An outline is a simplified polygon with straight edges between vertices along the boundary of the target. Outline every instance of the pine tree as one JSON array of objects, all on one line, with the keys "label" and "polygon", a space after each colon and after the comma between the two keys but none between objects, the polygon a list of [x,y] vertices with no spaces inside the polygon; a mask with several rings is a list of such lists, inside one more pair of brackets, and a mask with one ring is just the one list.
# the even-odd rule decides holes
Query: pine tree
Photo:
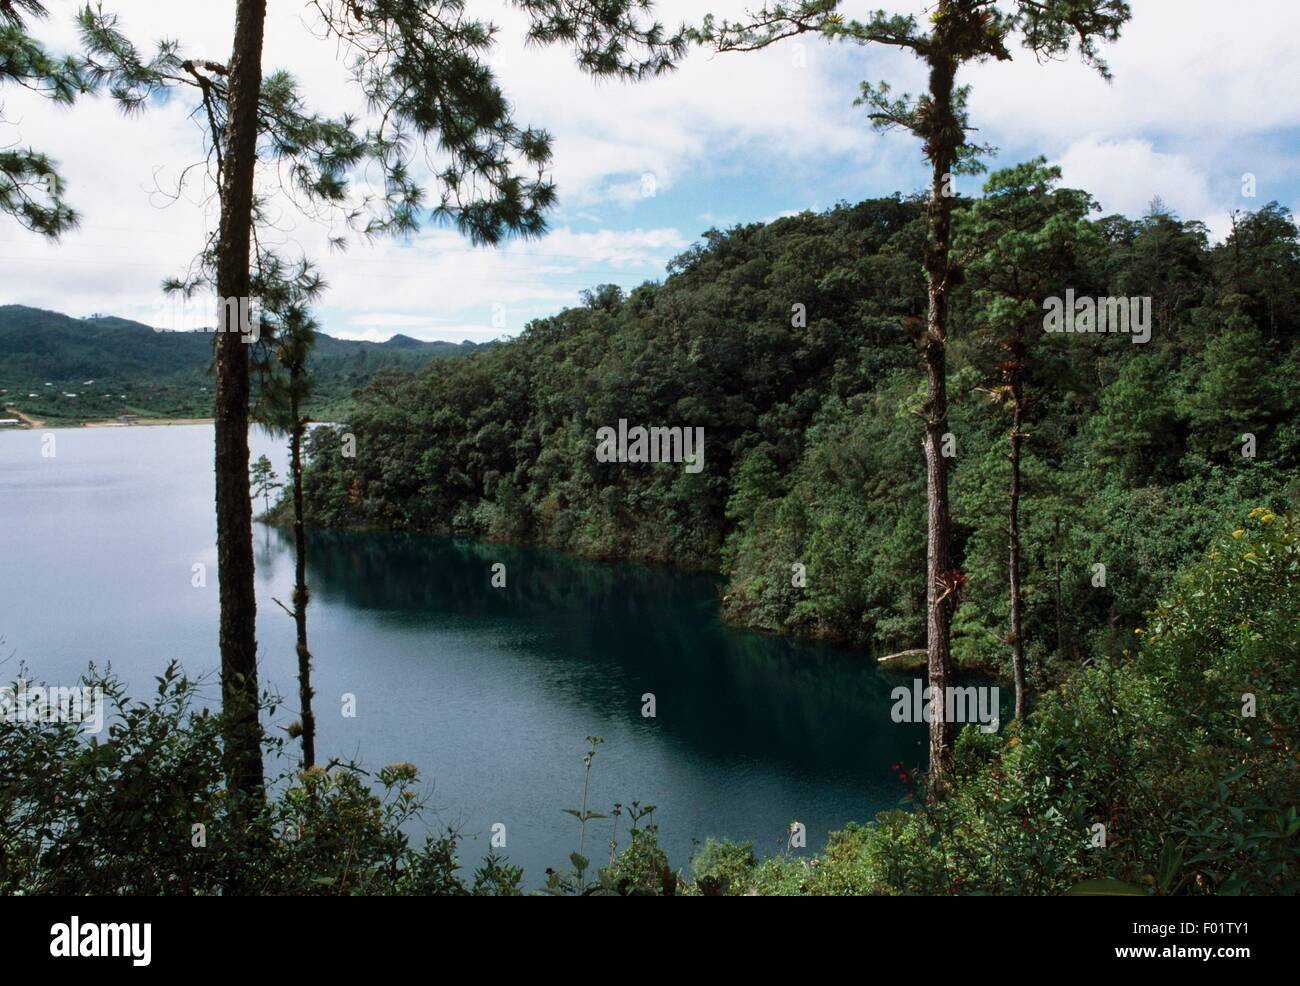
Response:
[{"label": "pine tree", "polygon": [[1091,252],[1101,248],[1101,237],[1086,217],[1097,207],[1085,192],[1056,187],[1062,173],[1040,158],[992,174],[984,186],[984,197],[956,214],[954,249],[975,294],[975,324],[995,340],[1004,357],[997,366],[1001,379],[989,392],[996,403],[1010,413],[1012,420],[1009,434],[1008,585],[1011,624],[1006,638],[1011,647],[1016,719],[1024,721],[1027,695],[1024,654],[1021,532],[1022,448],[1027,436],[1024,417],[1037,398],[1025,388],[1032,341],[1042,336],[1042,299],[1061,292],[1074,274],[1084,267]]},{"label": "pine tree", "polygon": [[945,693],[952,682],[949,627],[964,577],[953,565],[947,461],[941,450],[948,427],[946,356],[949,297],[963,274],[950,255],[954,175],[979,169],[981,147],[968,143],[967,88],[957,86],[958,71],[967,63],[1013,59],[1008,45],[1013,39],[1040,59],[1058,57],[1074,48],[1106,78],[1109,73],[1097,50],[1099,42],[1115,40],[1131,13],[1125,0],[1015,0],[1002,11],[994,0],[936,0],[925,31],[913,16],[877,11],[863,20],[847,18],[838,11],[839,0],[800,0],[766,6],[745,22],[717,21],[710,15],[691,36],[722,51],[756,50],[793,36],[809,34],[864,45],[881,45],[906,50],[924,63],[928,72],[928,91],[918,96],[894,95],[888,83],[863,83],[858,103],[869,108],[869,119],[879,129],[902,128],[919,138],[932,171],[924,264],[928,285],[928,315],[921,340],[927,376],[923,445],[927,470],[927,657],[929,684],[933,689],[929,752],[931,786],[939,794],[945,785],[954,742],[954,728],[942,713]]},{"label": "pine tree", "polygon": [[266,455],[262,455],[253,464],[250,471],[250,482],[253,496],[263,498],[265,510],[269,511],[269,494],[280,486],[270,460]]},{"label": "pine tree", "polygon": [[309,312],[308,304],[324,290],[324,284],[307,263],[290,270],[273,258],[257,272],[259,295],[273,322],[269,358],[259,363],[260,383],[254,418],[274,432],[289,438],[290,462],[289,486],[291,499],[295,565],[295,580],[291,609],[276,601],[295,621],[300,707],[299,727],[303,753],[302,766],[305,770],[315,765],[315,719],[312,703],[311,667],[312,657],[308,644],[307,611],[310,595],[306,579],[307,543],[304,514],[303,453],[308,421],[302,406],[312,393],[309,360],[320,328]]},{"label": "pine tree", "polygon": [[[290,73],[280,70],[261,78],[266,0],[238,0],[233,51],[229,61],[184,57],[176,40],[162,40],[147,60],[118,28],[117,17],[87,5],[80,14],[87,75],[97,84],[105,84],[126,113],[142,109],[165,90],[182,86],[196,95],[220,206],[220,229],[189,274],[166,285],[184,293],[213,285],[224,315],[216,339],[216,449],[223,700],[230,716],[225,751],[231,786],[247,797],[260,797],[263,786],[255,638],[256,604],[248,472],[249,372],[247,309],[251,304],[252,265],[272,262],[256,233],[270,223],[255,184],[258,161],[279,165],[290,178],[293,193],[312,218],[328,217],[366,235],[414,232],[427,217],[453,224],[476,244],[496,244],[507,236],[540,236],[556,193],[544,170],[552,154],[547,133],[518,125],[485,57],[494,42],[494,27],[467,14],[465,0],[429,5],[396,0],[313,0],[317,33],[341,51],[378,122],[366,129],[351,115],[330,118],[309,111]],[[634,79],[667,71],[686,44],[649,17],[647,0],[513,0],[529,17],[529,42],[572,44],[580,67],[594,75]],[[415,163],[424,152],[435,152],[444,169],[429,178],[438,200],[430,205]],[[350,181],[363,166],[378,166],[383,194],[367,196]]]},{"label": "pine tree", "polygon": [[[48,13],[40,0],[0,0],[0,85],[11,83],[40,93],[57,103],[68,105],[90,88],[75,57],[56,58],[28,33],[24,17],[43,18]],[[11,216],[28,229],[50,239],[56,239],[77,226],[80,218],[63,197],[64,184],[55,164],[47,155],[30,148],[3,147],[0,151],[0,212]]]}]

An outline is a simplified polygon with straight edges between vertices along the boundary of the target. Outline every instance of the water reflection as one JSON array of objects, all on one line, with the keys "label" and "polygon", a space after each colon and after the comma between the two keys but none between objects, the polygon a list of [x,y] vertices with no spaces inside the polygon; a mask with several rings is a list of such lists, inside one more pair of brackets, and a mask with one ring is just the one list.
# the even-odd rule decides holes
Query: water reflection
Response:
[{"label": "water reflection", "polygon": [[[893,760],[915,761],[923,729],[889,721],[890,691],[901,679],[878,669],[867,655],[768,635],[734,632],[718,622],[715,578],[640,565],[591,563],[553,552],[416,535],[316,531],[310,536],[309,575],[314,600],[397,619],[408,626],[492,632],[506,646],[485,651],[483,660],[545,662],[552,669],[544,678],[563,700],[578,699],[603,714],[614,712],[632,724],[642,723],[643,694],[655,695],[657,729],[699,758],[721,762],[745,755],[795,769],[878,781]],[[506,565],[506,587],[493,589],[489,580],[494,563]],[[292,551],[288,531],[276,530],[280,551]],[[483,669],[488,678],[501,669]]]}]

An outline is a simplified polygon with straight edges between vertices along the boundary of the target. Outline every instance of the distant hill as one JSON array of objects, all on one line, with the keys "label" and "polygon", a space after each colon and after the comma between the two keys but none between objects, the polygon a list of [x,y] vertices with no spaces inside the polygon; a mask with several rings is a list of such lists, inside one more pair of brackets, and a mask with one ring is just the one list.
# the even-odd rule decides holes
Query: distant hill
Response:
[{"label": "distant hill", "polygon": [[[61,313],[17,305],[0,306],[0,399],[37,418],[71,421],[117,417],[126,414],[163,417],[203,417],[211,414],[213,334],[201,331],[159,331],[142,323],[105,315],[76,318]],[[425,342],[401,334],[381,343],[339,339],[322,333],[312,358],[316,391],[307,411],[320,420],[345,415],[352,393],[383,368],[419,369],[431,359],[464,357],[482,347],[474,343]]]}]

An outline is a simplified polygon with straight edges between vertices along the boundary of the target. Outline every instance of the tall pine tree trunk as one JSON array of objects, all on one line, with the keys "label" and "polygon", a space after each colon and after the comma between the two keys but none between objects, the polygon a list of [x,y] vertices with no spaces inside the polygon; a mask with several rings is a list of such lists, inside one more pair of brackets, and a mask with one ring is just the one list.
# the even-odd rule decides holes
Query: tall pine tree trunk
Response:
[{"label": "tall pine tree trunk", "polygon": [[239,0],[228,86],[228,120],[224,137],[220,194],[221,212],[216,261],[218,298],[222,300],[223,322],[216,341],[215,434],[216,496],[220,606],[221,673],[224,711],[230,716],[224,738],[226,773],[231,790],[254,799],[264,797],[256,654],[256,608],[249,466],[249,354],[240,312],[250,312],[250,246],[257,144],[265,0]]},{"label": "tall pine tree trunk", "polygon": [[946,717],[946,696],[951,685],[950,624],[957,589],[951,559],[951,531],[947,461],[941,448],[948,425],[946,382],[946,335],[950,266],[953,168],[964,133],[952,110],[956,62],[938,47],[930,59],[929,90],[932,105],[925,151],[932,164],[932,188],[928,211],[928,233],[925,257],[929,306],[924,351],[927,374],[924,445],[927,481],[927,657],[929,685],[932,689],[929,732],[929,775],[932,792],[941,795],[945,787],[954,739],[954,726]]},{"label": "tall pine tree trunk", "polygon": [[1015,692],[1015,719],[1024,722],[1026,692],[1022,634],[1022,599],[1020,566],[1021,552],[1019,521],[1019,506],[1021,494],[1021,446],[1024,438],[1021,429],[1023,414],[1023,376],[1020,362],[1021,354],[1013,354],[1015,364],[1012,370],[1013,427],[1011,433],[1011,470],[1009,520],[1009,588],[1010,594],[1012,661]]},{"label": "tall pine tree trunk", "polygon": [[1054,550],[1055,557],[1054,567],[1057,635],[1057,659],[1063,659],[1065,655],[1062,598],[1061,567],[1060,520],[1059,514],[1055,519]]},{"label": "tall pine tree trunk", "polygon": [[315,721],[312,709],[313,690],[310,683],[311,661],[307,638],[307,608],[309,597],[306,581],[306,541],[304,519],[301,453],[305,422],[300,413],[298,381],[302,371],[296,364],[291,371],[290,402],[292,429],[290,438],[294,541],[295,551],[295,582],[293,605],[297,639],[296,648],[298,662],[302,731],[303,769],[311,768],[315,762]]}]

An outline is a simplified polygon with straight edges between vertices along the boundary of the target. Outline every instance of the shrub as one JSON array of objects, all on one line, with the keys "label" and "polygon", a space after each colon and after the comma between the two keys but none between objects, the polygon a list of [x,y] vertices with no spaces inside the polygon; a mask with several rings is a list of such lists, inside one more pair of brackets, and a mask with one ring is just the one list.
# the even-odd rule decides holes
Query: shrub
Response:
[{"label": "shrub", "polygon": [[[116,679],[88,674],[85,685],[104,689],[106,735],[85,737],[76,722],[20,722],[10,715],[0,718],[0,894],[114,895],[217,894],[235,871],[243,888],[266,894],[517,894],[521,872],[490,856],[469,884],[459,876],[454,832],[428,838],[421,849],[412,848],[403,827],[423,809],[415,767],[403,763],[380,770],[373,787],[356,764],[287,772],[271,783],[271,796],[246,811],[225,788],[220,755],[221,715],[197,707],[197,684],[181,676],[173,663],[159,678],[156,694],[150,702],[131,702]],[[267,753],[279,754],[280,742],[269,739]]]}]

